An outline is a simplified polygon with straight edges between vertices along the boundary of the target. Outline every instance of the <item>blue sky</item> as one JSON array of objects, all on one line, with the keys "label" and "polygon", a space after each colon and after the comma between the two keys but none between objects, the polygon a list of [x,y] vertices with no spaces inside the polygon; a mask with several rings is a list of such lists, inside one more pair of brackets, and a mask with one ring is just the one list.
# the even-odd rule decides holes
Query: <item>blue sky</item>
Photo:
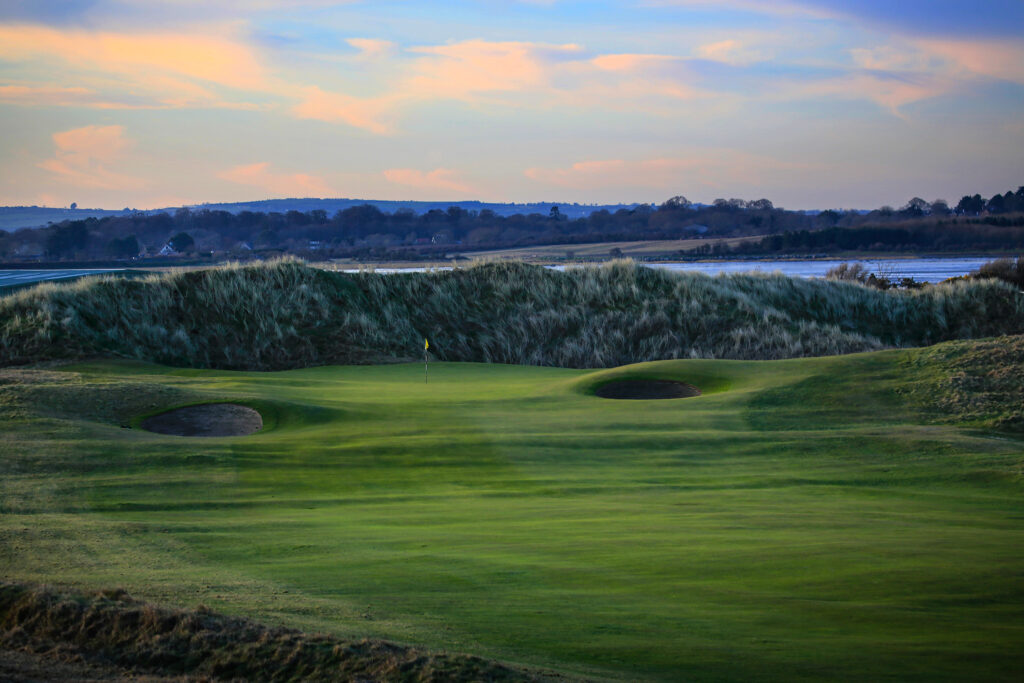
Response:
[{"label": "blue sky", "polygon": [[1024,1],[840,2],[832,0],[702,0],[374,2],[251,0],[100,0],[57,2],[13,0],[0,5],[0,203],[144,208],[202,202],[297,196],[335,196],[392,199],[609,202],[663,200],[678,193],[706,203],[717,197],[767,198],[790,208],[869,207],[902,203],[914,195],[955,200],[966,191],[990,194],[1024,184]]}]

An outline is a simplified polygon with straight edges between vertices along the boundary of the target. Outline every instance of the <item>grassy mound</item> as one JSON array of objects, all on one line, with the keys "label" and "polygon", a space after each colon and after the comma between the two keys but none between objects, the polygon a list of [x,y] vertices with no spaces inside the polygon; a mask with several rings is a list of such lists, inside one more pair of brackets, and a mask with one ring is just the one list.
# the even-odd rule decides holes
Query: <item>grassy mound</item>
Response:
[{"label": "grassy mound", "polygon": [[907,399],[926,406],[936,421],[1020,432],[1024,432],[1024,336],[1019,335],[988,340],[950,343],[913,351],[907,354],[905,363],[921,378],[901,388],[901,394]]},{"label": "grassy mound", "polygon": [[560,272],[518,264],[490,264],[444,272],[393,275],[328,273],[287,261],[263,265],[169,274],[134,280],[99,278],[67,284],[44,284],[0,299],[0,364],[9,365],[64,358],[122,357],[196,368],[280,369],[329,364],[360,364],[414,360],[427,336],[435,359],[567,367],[608,367],[661,359],[688,358],[771,359],[827,355],[1024,332],[1024,295],[1006,283],[990,281],[961,282],[913,291],[883,292],[850,283],[793,279],[778,275],[743,274],[712,277],[644,268],[627,262]]},{"label": "grassy mound", "polygon": [[310,635],[286,628],[269,628],[249,620],[226,617],[202,608],[196,611],[173,610],[134,600],[123,591],[109,591],[87,596],[66,594],[42,588],[6,582],[0,584],[0,647],[40,655],[45,660],[73,663],[84,662],[122,669],[135,675],[194,676],[217,680],[486,681],[523,681],[536,679],[497,664],[469,656],[428,653],[381,641],[345,641],[325,635]]}]

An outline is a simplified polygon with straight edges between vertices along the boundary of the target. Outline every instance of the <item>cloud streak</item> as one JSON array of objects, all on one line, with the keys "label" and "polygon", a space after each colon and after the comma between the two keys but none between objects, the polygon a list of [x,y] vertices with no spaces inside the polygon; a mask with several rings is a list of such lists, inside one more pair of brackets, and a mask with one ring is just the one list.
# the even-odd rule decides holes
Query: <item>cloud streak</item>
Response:
[{"label": "cloud streak", "polygon": [[549,168],[534,167],[524,170],[525,177],[542,184],[571,189],[616,188],[654,188],[666,190],[682,188],[697,188],[701,190],[731,190],[740,184],[758,185],[771,174],[811,170],[812,165],[741,152],[733,149],[700,149],[678,156],[633,160],[620,159],[579,161],[566,167]]},{"label": "cloud streak", "polygon": [[259,162],[251,164],[236,166],[217,174],[218,178],[239,184],[261,189],[273,197],[328,197],[337,195],[321,177],[303,173],[286,174],[270,171],[270,162]]},{"label": "cloud streak", "polygon": [[383,174],[387,181],[391,183],[426,190],[439,190],[450,191],[461,194],[471,194],[474,190],[471,186],[459,180],[454,170],[445,168],[437,168],[428,172],[407,168],[386,169]]},{"label": "cloud streak", "polygon": [[141,188],[146,184],[139,178],[110,170],[109,166],[123,158],[125,152],[133,146],[133,142],[124,135],[124,128],[118,125],[102,126],[91,125],[54,134],[52,138],[55,148],[55,156],[37,165],[49,172],[60,182],[79,187],[102,189],[128,190]]}]

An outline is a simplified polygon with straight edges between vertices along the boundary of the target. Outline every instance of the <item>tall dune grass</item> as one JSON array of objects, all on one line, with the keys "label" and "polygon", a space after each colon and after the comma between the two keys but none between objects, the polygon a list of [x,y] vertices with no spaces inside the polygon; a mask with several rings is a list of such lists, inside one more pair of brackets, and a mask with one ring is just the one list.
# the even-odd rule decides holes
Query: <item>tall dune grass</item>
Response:
[{"label": "tall dune grass", "polygon": [[273,369],[332,363],[373,363],[416,358],[425,336],[438,359],[576,367],[605,367],[650,360],[685,357],[767,359],[834,354],[1024,332],[1024,295],[1007,284],[993,281],[963,281],[911,291],[880,291],[852,283],[794,279],[777,274],[706,275],[649,269],[626,261],[559,272],[517,263],[476,265],[451,271],[389,275],[366,272],[347,274],[320,271],[289,259],[256,266],[233,266],[130,280],[107,277],[62,284],[47,283],[0,299],[0,364],[102,355],[149,360],[178,366],[247,369]]}]

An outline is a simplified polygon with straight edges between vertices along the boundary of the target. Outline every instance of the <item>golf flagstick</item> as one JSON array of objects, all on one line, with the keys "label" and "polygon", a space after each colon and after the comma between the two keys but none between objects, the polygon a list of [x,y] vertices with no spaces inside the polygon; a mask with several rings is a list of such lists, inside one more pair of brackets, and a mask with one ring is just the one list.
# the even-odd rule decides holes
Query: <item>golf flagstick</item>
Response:
[{"label": "golf flagstick", "polygon": [[428,355],[429,342],[425,337],[424,342],[424,370],[425,384],[428,383]]}]

